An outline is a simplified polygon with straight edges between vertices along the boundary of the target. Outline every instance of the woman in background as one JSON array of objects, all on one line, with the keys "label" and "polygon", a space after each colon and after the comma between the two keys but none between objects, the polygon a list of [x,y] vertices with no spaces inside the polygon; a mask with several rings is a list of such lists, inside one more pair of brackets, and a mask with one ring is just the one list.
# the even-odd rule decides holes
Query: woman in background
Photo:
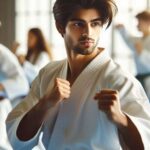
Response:
[{"label": "woman in background", "polygon": [[18,57],[19,61],[22,65],[27,78],[29,82],[30,85],[34,79],[37,75],[40,69],[43,67],[52,60],[52,56],[51,51],[47,44],[42,32],[39,28],[31,28],[28,33],[28,45],[27,54],[26,56],[20,55]]}]

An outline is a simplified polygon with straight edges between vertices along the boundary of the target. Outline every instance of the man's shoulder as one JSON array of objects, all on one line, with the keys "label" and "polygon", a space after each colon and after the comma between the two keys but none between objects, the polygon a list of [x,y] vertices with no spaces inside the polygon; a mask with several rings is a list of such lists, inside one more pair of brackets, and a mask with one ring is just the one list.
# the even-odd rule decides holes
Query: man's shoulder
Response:
[{"label": "man's shoulder", "polygon": [[48,76],[51,74],[52,74],[59,71],[63,66],[66,62],[67,61],[65,58],[64,60],[54,61],[52,61],[49,63],[42,69],[41,70],[40,72],[45,76],[45,75]]},{"label": "man's shoulder", "polygon": [[108,61],[103,68],[103,71],[101,71],[102,76],[104,80],[102,81],[106,83],[107,81],[109,85],[111,82],[112,84],[119,81],[130,80],[132,82],[136,81],[135,80],[134,76],[127,70],[125,69],[120,65],[113,60],[111,59],[112,60]]},{"label": "man's shoulder", "polygon": [[58,68],[62,66],[66,61],[66,59],[62,59],[64,60],[52,61],[45,66],[44,69],[47,70],[55,68]]}]

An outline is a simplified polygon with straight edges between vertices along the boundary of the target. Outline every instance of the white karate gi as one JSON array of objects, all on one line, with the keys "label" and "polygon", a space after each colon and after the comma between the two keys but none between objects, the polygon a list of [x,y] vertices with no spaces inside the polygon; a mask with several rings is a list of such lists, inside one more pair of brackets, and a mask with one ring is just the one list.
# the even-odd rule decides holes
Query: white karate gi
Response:
[{"label": "white karate gi", "polygon": [[[134,57],[136,65],[137,72],[138,76],[140,74],[150,74],[150,67],[149,63],[150,59],[150,35],[144,38],[140,37],[136,37],[129,35],[127,31],[126,31],[124,27],[120,28],[118,30],[121,36],[124,40],[125,42],[133,52]],[[146,90],[147,94],[150,100],[150,76],[148,76],[148,77],[144,79],[144,86]],[[137,54],[134,44],[135,46],[136,42],[140,42],[142,44],[143,48],[142,52],[139,54]]]},{"label": "white karate gi", "polygon": [[29,86],[26,78],[24,74],[24,72],[19,64],[18,60],[17,59],[10,51],[10,50],[1,44],[0,45],[0,85],[1,83],[4,87],[5,92],[8,99],[12,100],[21,96],[25,96],[28,92],[29,90]]},{"label": "white karate gi", "polygon": [[6,128],[5,121],[8,115],[8,114],[12,109],[10,101],[7,99],[2,99],[4,100],[0,101],[0,150],[12,150],[10,143],[9,143],[6,131]]},{"label": "white karate gi", "polygon": [[0,102],[0,150],[10,150],[11,148],[7,138],[5,121],[9,112],[11,111],[11,107],[10,100],[13,105],[14,105],[19,101],[19,97],[27,95],[27,94],[29,90],[29,86],[23,71],[17,59],[10,51],[10,50],[1,44],[0,45],[0,85],[1,83],[4,87],[4,91],[0,91],[0,96],[2,96],[9,99],[5,99],[1,101]]},{"label": "white karate gi", "polygon": [[33,83],[30,93],[21,104],[16,107],[10,114],[7,119],[7,129],[10,141],[12,145],[15,150],[45,150],[43,149],[50,150],[117,150],[121,149],[119,141],[117,129],[115,125],[110,121],[108,119],[106,115],[98,109],[98,104],[93,98],[96,92],[100,91],[101,89],[108,88],[114,89],[119,91],[120,95],[120,100],[122,111],[128,115],[133,122],[137,128],[142,138],[144,144],[145,150],[150,150],[150,144],[149,140],[150,136],[150,105],[143,89],[140,84],[133,76],[121,69],[119,65],[115,64],[105,51],[104,51],[96,57],[81,73],[73,84],[71,88],[71,95],[69,99],[64,101],[60,103],[55,107],[50,110],[48,115],[43,124],[37,133],[33,138],[26,142],[20,141],[16,135],[16,131],[21,120],[26,113],[35,105],[48,89],[52,89],[56,77],[62,78],[66,79],[68,64],[67,60],[53,62],[48,65],[43,69],[41,71],[39,75]]}]

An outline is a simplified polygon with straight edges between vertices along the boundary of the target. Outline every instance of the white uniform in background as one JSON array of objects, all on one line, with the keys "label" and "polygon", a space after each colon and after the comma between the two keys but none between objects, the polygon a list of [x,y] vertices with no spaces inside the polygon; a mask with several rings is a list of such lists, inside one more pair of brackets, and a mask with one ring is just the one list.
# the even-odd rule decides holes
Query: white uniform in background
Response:
[{"label": "white uniform in background", "polygon": [[17,59],[10,51],[10,50],[1,44],[0,45],[0,85],[1,83],[4,87],[4,91],[0,91],[0,96],[2,96],[9,99],[4,99],[0,101],[0,150],[10,150],[11,148],[8,141],[6,131],[5,121],[9,112],[11,111],[11,105],[10,100],[13,104],[13,100],[14,102],[16,98],[27,95],[27,94],[29,90],[29,86],[23,71]]},{"label": "white uniform in background", "polygon": [[[50,60],[49,55],[45,52],[41,52],[36,61],[35,64],[28,62],[30,61],[25,61],[23,65],[23,68],[26,76],[30,85],[32,82],[38,74],[41,68],[42,68],[50,62]],[[32,63],[32,60],[31,61]]]},{"label": "white uniform in background", "polygon": [[6,119],[8,114],[12,109],[10,101],[7,99],[2,99],[4,100],[0,101],[0,150],[12,150],[10,143],[9,143],[6,131],[6,127],[5,122]]},{"label": "white uniform in background", "polygon": [[19,97],[27,95],[27,94],[29,90],[29,86],[26,78],[24,74],[24,72],[19,63],[17,59],[8,48],[7,48],[1,44],[0,45],[0,84],[2,84],[3,85],[5,90],[2,92],[5,92],[7,98],[11,100],[12,100]]},{"label": "white uniform in background", "polygon": [[[118,27],[118,30],[120,34],[124,40],[125,42],[134,53],[134,58],[136,63],[138,63],[137,66],[137,74],[142,74],[149,73],[150,71],[150,67],[148,61],[149,63],[150,57],[150,36],[144,37],[146,38],[139,37],[135,37],[131,35],[130,36],[124,27],[120,27],[119,29]],[[142,44],[143,48],[142,52],[139,54],[137,54],[136,50],[134,45],[138,42],[140,42]]]},{"label": "white uniform in background", "polygon": [[[150,74],[150,67],[149,63],[150,59],[150,35],[144,38],[140,37],[135,37],[131,35],[129,35],[127,31],[126,31],[124,27],[120,27],[122,28],[118,28],[118,30],[120,34],[121,35],[125,42],[133,52],[134,57],[136,65],[137,72],[138,76],[140,74]],[[145,86],[148,97],[150,98],[150,76],[146,78],[145,78],[144,82],[144,86]],[[143,45],[143,49],[141,53],[139,54],[138,55],[134,46],[137,43],[135,42],[139,42]]]},{"label": "white uniform in background", "polygon": [[55,78],[59,77],[60,78],[66,79],[68,65],[68,61],[64,60],[50,63],[45,68],[41,70],[39,75],[33,83],[29,94],[22,103],[17,106],[9,115],[7,119],[7,129],[10,141],[12,145],[15,150],[62,150],[120,150],[121,148],[119,141],[118,132],[116,126],[106,117],[105,113],[101,112],[98,108],[98,104],[93,98],[97,92],[102,89],[107,88],[118,90],[120,94],[120,100],[122,111],[128,115],[133,122],[137,128],[142,138],[144,144],[145,150],[150,150],[150,144],[149,140],[150,136],[150,105],[147,97],[141,85],[133,76],[121,69],[119,65],[115,64],[111,58],[107,54],[105,50],[95,58],[90,63],[82,72],[78,77],[74,83],[71,88],[71,95],[69,99],[60,103],[49,111],[49,113],[43,124],[34,137],[28,141],[20,141],[16,135],[16,132],[19,124],[24,115],[35,105],[44,94],[48,90],[52,89],[54,85]]}]

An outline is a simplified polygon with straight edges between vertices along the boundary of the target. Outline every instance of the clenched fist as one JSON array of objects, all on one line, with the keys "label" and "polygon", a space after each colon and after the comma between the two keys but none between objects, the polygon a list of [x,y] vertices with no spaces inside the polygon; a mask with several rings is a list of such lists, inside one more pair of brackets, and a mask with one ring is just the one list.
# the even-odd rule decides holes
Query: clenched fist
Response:
[{"label": "clenched fist", "polygon": [[49,101],[52,107],[53,106],[57,104],[57,103],[70,97],[71,90],[70,85],[70,83],[66,80],[60,78],[56,78],[54,86],[51,92],[46,93],[45,97],[44,95],[44,100]]},{"label": "clenched fist", "polygon": [[100,110],[106,113],[107,117],[112,121],[115,123],[120,124],[118,123],[122,122],[122,119],[125,118],[125,115],[122,113],[119,99],[119,93],[117,91],[109,89],[105,89],[107,90],[101,90],[98,94],[97,92],[94,98],[94,99],[98,101],[98,106],[99,110]]}]

